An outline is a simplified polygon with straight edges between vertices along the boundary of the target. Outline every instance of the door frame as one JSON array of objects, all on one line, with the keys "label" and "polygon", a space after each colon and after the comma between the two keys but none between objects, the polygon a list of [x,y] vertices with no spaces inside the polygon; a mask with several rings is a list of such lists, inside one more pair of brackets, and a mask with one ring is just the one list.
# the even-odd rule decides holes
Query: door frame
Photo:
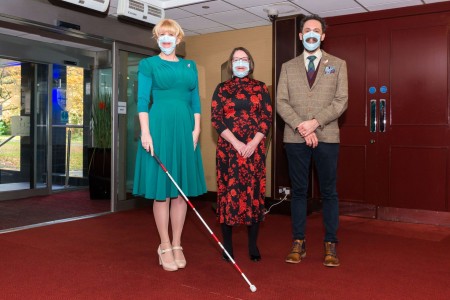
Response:
[{"label": "door frame", "polygon": [[119,178],[118,170],[120,169],[119,166],[125,166],[125,161],[119,161],[119,116],[118,112],[119,94],[119,90],[120,60],[120,51],[131,52],[148,56],[155,55],[155,50],[150,48],[133,45],[121,42],[114,41],[112,49],[112,74],[113,78],[112,87],[112,102],[111,106],[112,120],[111,154],[111,211],[113,212],[135,208],[137,201],[135,198],[129,199],[119,200],[118,190]]},{"label": "door frame", "polygon": [[[32,187],[25,189],[5,191],[0,191],[1,200],[11,200],[36,196],[42,196],[60,192],[53,190],[52,167],[52,155],[53,139],[52,141],[53,121],[52,113],[53,105],[53,95],[52,90],[54,86],[53,79],[53,69],[54,65],[60,65],[65,66],[65,61],[75,61],[77,66],[86,70],[88,66],[92,64],[95,59],[95,55],[88,56],[86,51],[79,48],[74,49],[61,45],[58,46],[61,53],[55,58],[55,50],[47,47],[50,43],[32,40],[26,38],[3,35],[0,40],[8,39],[0,48],[0,57],[6,59],[17,61],[21,63],[29,63],[47,67],[47,82],[46,86],[48,97],[46,103],[47,108],[46,125],[46,140],[48,147],[46,151],[46,157],[47,161],[46,168],[46,181],[47,185],[44,187]],[[34,92],[31,96],[31,101],[37,101],[36,96],[36,86],[33,87]],[[36,156],[33,160],[32,170],[36,173]],[[21,43],[27,43],[28,47],[14,47]],[[29,53],[28,49],[33,47],[40,50]],[[30,124],[31,130],[35,130],[35,124]],[[35,145],[33,145],[33,156],[36,155],[35,150]],[[32,57],[35,52],[39,53],[36,57]],[[36,78],[36,71],[31,77]],[[36,114],[36,111],[32,111],[31,114]],[[29,176],[35,176],[39,174],[33,174]],[[108,48],[103,50],[110,51]]]}]

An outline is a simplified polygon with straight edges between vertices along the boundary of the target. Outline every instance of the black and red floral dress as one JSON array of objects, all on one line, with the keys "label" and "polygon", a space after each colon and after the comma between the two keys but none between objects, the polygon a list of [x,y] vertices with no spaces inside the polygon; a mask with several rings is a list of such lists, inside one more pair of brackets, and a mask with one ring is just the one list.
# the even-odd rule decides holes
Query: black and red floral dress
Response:
[{"label": "black and red floral dress", "polygon": [[[264,216],[264,204],[266,185],[266,148],[265,141],[272,122],[272,109],[270,96],[266,85],[262,82],[247,77],[241,78],[235,77],[218,85],[213,95],[211,111],[212,124],[219,134],[216,152],[217,188],[217,214],[219,222],[229,225],[243,224],[248,225],[262,221]],[[242,157],[233,146],[220,135],[226,129],[230,130],[238,140],[246,144],[254,138],[258,131],[265,136],[261,141],[253,154],[247,158]]]}]

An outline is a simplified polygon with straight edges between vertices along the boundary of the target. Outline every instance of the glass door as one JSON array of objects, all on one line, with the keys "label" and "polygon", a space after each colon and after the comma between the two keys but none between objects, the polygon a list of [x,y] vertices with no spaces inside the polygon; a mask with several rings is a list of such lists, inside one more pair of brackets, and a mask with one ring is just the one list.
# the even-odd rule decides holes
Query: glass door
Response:
[{"label": "glass door", "polygon": [[52,117],[52,174],[51,178],[52,186],[52,190],[57,190],[66,189],[83,186],[87,186],[86,168],[87,158],[85,147],[88,143],[89,137],[90,86],[91,74],[90,70],[85,70],[81,67],[52,64],[52,101],[51,105]]},{"label": "glass door", "polygon": [[[85,95],[91,93],[85,88],[91,80],[91,71],[82,68],[55,64],[51,65],[4,59],[0,59],[0,191],[43,190],[41,194],[48,193],[47,189],[57,190],[83,186],[87,187],[87,162],[86,147],[89,143],[90,98]],[[47,125],[51,122],[51,128]]]},{"label": "glass door", "polygon": [[[102,202],[90,196],[88,153],[93,144],[92,115],[93,103],[98,80],[96,75],[100,66],[111,68],[111,44],[105,44],[103,49],[95,47],[87,50],[85,45],[60,40],[50,43],[50,39],[35,35],[36,40],[10,35],[5,35],[0,32],[0,231],[70,218],[75,218],[111,211],[111,196]],[[108,87],[112,86],[112,71],[110,70]],[[111,112],[107,120],[111,123]],[[106,132],[111,132],[110,124]],[[107,179],[110,187],[110,175]],[[111,165],[109,159],[107,165]]]},{"label": "glass door", "polygon": [[[118,147],[112,147],[118,150],[115,154],[118,158],[113,166],[117,170],[113,174],[117,183],[116,190],[113,194],[117,196],[114,202],[114,210],[118,210],[133,207],[135,200],[132,194],[135,161],[137,148],[140,140],[140,128],[137,110],[138,72],[138,65],[141,59],[157,54],[153,51],[136,47],[132,47],[127,45],[116,44],[113,51],[115,59],[113,91],[118,91],[115,95],[113,121],[118,127],[116,133],[113,137],[113,143]],[[117,122],[114,122],[114,118],[117,118]]]},{"label": "glass door", "polygon": [[30,190],[41,190],[42,195],[47,193],[48,183],[48,163],[47,159],[48,143],[48,106],[47,102],[49,91],[48,77],[49,69],[48,65],[0,58],[0,190],[3,199],[9,199],[8,195],[20,196],[21,194],[28,195]]}]

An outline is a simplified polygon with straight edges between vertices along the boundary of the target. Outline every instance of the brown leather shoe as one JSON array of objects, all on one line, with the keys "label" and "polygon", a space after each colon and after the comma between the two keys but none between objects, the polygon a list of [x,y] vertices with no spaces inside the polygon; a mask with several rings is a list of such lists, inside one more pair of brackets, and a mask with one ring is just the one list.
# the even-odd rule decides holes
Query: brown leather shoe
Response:
[{"label": "brown leather shoe", "polygon": [[338,267],[340,264],[339,260],[337,256],[336,249],[336,243],[329,242],[325,242],[324,245],[325,251],[324,260],[323,264],[328,267]]},{"label": "brown leather shoe", "polygon": [[300,263],[302,259],[306,256],[306,242],[303,238],[303,240],[296,239],[298,240],[294,240],[293,245],[291,251],[288,255],[285,260],[285,262],[290,263]]}]

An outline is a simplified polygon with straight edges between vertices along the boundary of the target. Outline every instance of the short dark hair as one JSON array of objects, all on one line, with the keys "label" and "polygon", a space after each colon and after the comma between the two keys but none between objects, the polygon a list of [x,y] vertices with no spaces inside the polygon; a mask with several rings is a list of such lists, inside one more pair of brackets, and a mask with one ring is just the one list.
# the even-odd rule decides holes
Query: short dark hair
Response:
[{"label": "short dark hair", "polygon": [[229,57],[228,61],[228,65],[227,67],[230,73],[233,74],[232,65],[232,63],[234,55],[235,52],[240,50],[244,52],[245,52],[248,57],[249,61],[249,75],[253,73],[254,67],[255,66],[254,61],[250,53],[246,48],[242,47],[237,47],[233,49]]},{"label": "short dark hair", "polygon": [[303,28],[305,23],[310,20],[315,20],[320,22],[322,27],[322,32],[325,33],[327,26],[325,21],[323,18],[316,14],[311,14],[313,15],[308,15],[303,17],[300,22],[300,32],[303,32]]}]

